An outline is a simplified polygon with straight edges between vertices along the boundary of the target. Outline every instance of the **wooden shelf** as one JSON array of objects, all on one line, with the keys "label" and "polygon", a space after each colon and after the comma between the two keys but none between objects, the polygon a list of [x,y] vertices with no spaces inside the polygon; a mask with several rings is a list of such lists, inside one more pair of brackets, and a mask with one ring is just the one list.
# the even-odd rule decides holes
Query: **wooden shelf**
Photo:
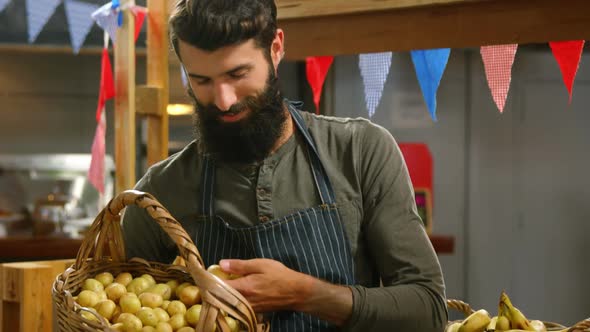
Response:
[{"label": "wooden shelf", "polygon": [[[35,237],[30,234],[24,234],[16,236],[0,238],[0,261],[19,261],[75,258],[82,242],[82,238],[71,238],[60,236],[49,236]],[[452,254],[454,251],[454,237],[450,236],[436,235],[430,235],[430,239],[437,254]]]}]

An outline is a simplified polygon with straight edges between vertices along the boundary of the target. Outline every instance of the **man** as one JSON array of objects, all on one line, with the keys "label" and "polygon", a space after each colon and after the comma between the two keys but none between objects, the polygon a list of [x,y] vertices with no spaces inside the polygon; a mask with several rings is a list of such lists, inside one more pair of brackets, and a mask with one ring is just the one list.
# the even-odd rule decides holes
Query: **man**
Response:
[{"label": "man", "polygon": [[[226,272],[243,276],[227,282],[246,297],[255,311],[271,319],[271,331],[439,331],[447,321],[443,279],[438,261],[417,213],[411,183],[401,154],[394,140],[386,130],[363,119],[347,119],[319,116],[299,111],[296,104],[285,101],[278,90],[277,68],[284,54],[284,32],[276,27],[276,7],[272,0],[179,0],[170,20],[171,40],[190,82],[189,94],[196,105],[196,139],[180,152],[151,167],[135,188],[153,194],[185,228],[196,244],[207,266],[219,263]],[[169,263],[177,254],[174,244],[142,210],[131,207],[124,213],[123,228],[128,255]]]}]

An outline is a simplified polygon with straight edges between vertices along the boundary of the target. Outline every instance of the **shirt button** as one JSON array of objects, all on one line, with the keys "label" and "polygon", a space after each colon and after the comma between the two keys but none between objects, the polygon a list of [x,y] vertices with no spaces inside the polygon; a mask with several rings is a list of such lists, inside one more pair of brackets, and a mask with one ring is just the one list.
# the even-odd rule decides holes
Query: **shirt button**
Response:
[{"label": "shirt button", "polygon": [[265,223],[263,222],[268,222],[269,220],[268,216],[260,216],[259,218],[260,222]]}]

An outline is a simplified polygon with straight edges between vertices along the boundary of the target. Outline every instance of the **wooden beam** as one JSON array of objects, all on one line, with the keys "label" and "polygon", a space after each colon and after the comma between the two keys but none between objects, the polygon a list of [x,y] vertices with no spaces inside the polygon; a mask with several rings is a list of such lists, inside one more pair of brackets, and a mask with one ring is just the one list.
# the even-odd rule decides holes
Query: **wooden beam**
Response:
[{"label": "wooden beam", "polygon": [[[115,105],[115,160],[116,194],[134,187],[136,180],[136,175],[135,168],[136,164],[135,133],[136,129],[135,118],[135,79],[136,71],[135,62],[134,15],[128,10],[123,10],[123,25],[117,30],[116,45],[114,45],[115,53],[115,88],[116,92]],[[121,0],[121,6],[131,3],[131,0]]]},{"label": "wooden beam", "polygon": [[167,110],[166,110],[169,99],[169,61],[168,56],[169,52],[168,33],[168,6],[166,2],[161,0],[148,0],[147,4],[150,15],[148,15],[147,48],[147,84],[150,86],[158,87],[158,93],[157,116],[148,116],[147,121],[147,162],[148,166],[164,159],[168,156],[169,124]]},{"label": "wooden beam", "polygon": [[[157,86],[141,85],[136,87],[136,112],[138,115],[142,115],[154,117],[159,118],[161,114],[161,105],[162,103],[161,98],[163,94],[160,87]],[[149,142],[150,137],[148,137]]]},{"label": "wooden beam", "polygon": [[483,0],[324,0],[320,1],[316,0],[276,0],[279,19],[291,19],[296,18],[337,15],[366,12],[380,11],[394,9],[399,9],[416,8],[426,6],[432,6],[444,4],[454,4],[478,1]]},{"label": "wooden beam", "polygon": [[[298,12],[283,6],[279,15],[279,27],[285,29],[286,51],[286,59],[299,60],[312,55],[340,55],[390,51],[407,51],[416,49],[477,47],[485,45],[516,43],[521,44],[565,40],[590,39],[590,1],[586,0],[537,0],[533,2],[525,0],[451,1],[445,4],[441,3],[424,4],[419,6],[409,6],[372,11],[361,10],[345,14],[336,14],[336,11],[320,10],[321,4],[340,3],[344,6],[345,0],[328,0],[326,1],[298,1],[309,8],[305,10],[299,8]],[[370,1],[361,1],[366,4],[378,2]]]}]

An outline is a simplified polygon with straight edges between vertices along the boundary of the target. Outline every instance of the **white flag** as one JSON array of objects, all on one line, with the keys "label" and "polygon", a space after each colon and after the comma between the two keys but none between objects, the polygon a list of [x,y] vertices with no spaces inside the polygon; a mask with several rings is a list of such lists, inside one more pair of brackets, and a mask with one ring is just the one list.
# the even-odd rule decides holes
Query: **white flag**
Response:
[{"label": "white flag", "polygon": [[26,0],[26,6],[28,29],[28,35],[29,43],[33,43],[37,38],[39,34],[45,25],[54,13],[57,7],[61,2],[61,0]]},{"label": "white flag", "polygon": [[74,0],[65,0],[65,6],[66,16],[68,23],[71,42],[74,53],[77,54],[79,51],[90,30],[94,23],[91,17],[92,13],[99,8],[99,6]]},{"label": "white flag", "polygon": [[0,13],[6,8],[10,1],[11,0],[0,0]]},{"label": "white flag", "polygon": [[383,52],[385,53],[359,54],[359,65],[364,85],[365,100],[370,118],[375,114],[376,109],[380,102],[384,86],[391,66],[392,52]]},{"label": "white flag", "polygon": [[117,18],[118,14],[116,10],[112,8],[112,2],[107,3],[92,13],[92,17],[100,27],[108,33],[114,44],[116,40],[116,32],[118,25]]}]

